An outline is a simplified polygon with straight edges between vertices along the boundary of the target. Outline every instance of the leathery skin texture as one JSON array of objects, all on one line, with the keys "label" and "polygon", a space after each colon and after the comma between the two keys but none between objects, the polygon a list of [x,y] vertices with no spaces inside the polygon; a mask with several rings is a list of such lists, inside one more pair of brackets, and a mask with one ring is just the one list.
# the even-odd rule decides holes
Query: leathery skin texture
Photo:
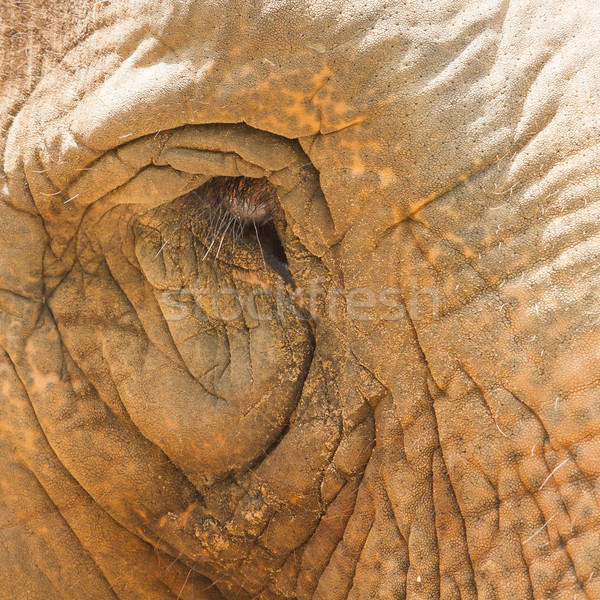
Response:
[{"label": "leathery skin texture", "polygon": [[[577,600],[600,598],[600,309],[599,152],[600,116],[600,15],[595,0],[284,1],[208,0],[57,1],[49,6],[6,0],[0,4],[0,153],[0,599],[24,599]],[[272,196],[258,223],[241,222],[227,206],[253,206],[230,200],[216,208],[197,191],[214,177],[263,179]]]}]

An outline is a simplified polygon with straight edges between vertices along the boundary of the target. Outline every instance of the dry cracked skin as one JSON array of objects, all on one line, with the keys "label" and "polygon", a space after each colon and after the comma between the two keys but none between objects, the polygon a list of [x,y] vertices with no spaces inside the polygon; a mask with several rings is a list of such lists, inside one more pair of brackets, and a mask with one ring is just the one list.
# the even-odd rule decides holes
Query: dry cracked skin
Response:
[{"label": "dry cracked skin", "polygon": [[595,0],[296,1],[198,0],[56,0],[50,4],[7,0],[0,3],[0,432],[0,599],[389,600],[571,600],[600,598],[600,387],[599,258],[600,15]]}]

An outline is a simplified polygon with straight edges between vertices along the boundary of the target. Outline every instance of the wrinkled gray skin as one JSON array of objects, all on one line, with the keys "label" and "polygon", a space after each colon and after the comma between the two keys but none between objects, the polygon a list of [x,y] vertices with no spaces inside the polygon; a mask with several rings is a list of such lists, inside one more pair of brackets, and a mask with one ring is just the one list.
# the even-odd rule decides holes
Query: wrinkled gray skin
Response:
[{"label": "wrinkled gray skin", "polygon": [[[1,5],[0,349],[0,598],[12,599],[439,599],[519,600],[600,598],[600,358],[599,244],[600,20],[595,0],[350,2],[193,0],[111,2],[57,1],[50,7],[10,1]],[[222,236],[195,202],[193,191],[214,176],[267,178],[276,189],[271,235]]]}]

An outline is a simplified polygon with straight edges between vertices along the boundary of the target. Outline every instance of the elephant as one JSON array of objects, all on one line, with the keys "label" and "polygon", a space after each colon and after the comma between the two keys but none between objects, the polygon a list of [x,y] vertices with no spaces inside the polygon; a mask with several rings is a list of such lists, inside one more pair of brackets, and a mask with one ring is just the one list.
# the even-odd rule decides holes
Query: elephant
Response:
[{"label": "elephant", "polygon": [[600,161],[600,12],[595,0],[368,0],[364,2],[303,0],[57,0],[49,5],[10,1],[1,3],[0,234],[0,599],[387,600],[600,599],[600,236],[598,168]]}]

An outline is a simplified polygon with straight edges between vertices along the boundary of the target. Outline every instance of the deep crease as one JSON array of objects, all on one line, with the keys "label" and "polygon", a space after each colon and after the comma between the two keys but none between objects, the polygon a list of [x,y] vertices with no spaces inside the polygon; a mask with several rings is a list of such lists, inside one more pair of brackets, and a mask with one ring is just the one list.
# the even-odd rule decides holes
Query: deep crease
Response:
[{"label": "deep crease", "polygon": [[[78,540],[81,548],[94,564],[109,587],[111,586],[102,570],[85,547],[58,506],[50,496],[35,472],[28,464],[27,469],[39,484],[45,496],[66,525],[67,532],[62,535],[58,541],[62,541],[66,539],[69,533],[75,536]],[[48,439],[46,434],[41,425],[41,422],[37,418],[38,429],[47,447],[70,479],[71,477],[78,487],[90,500],[92,505],[84,516],[90,516],[94,508],[98,508],[105,512],[89,495],[80,484],[76,481],[68,470],[59,459]],[[34,405],[30,398],[24,383],[19,374],[14,363],[9,355],[5,354],[7,360],[15,375],[20,381],[23,397],[27,399],[33,414],[37,415]],[[35,536],[35,532],[23,541],[24,544]],[[35,566],[43,573],[39,564],[43,557],[37,561]],[[49,578],[48,580],[54,588],[55,587]],[[110,515],[106,515],[113,520],[114,520]]]}]

